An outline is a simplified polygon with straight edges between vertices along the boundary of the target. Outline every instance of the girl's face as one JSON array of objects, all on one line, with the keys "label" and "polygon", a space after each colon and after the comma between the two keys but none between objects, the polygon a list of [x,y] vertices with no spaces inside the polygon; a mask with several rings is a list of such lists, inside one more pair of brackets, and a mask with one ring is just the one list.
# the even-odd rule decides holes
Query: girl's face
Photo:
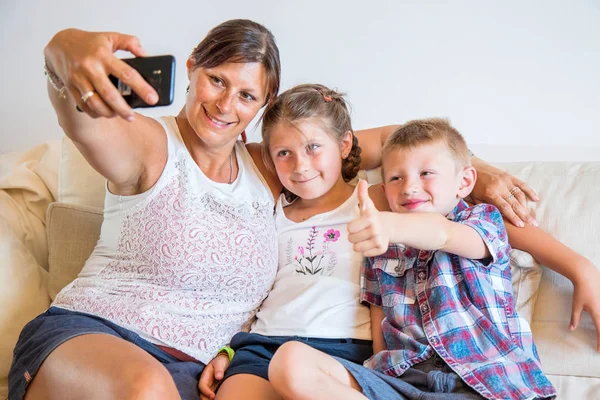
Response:
[{"label": "girl's face", "polygon": [[338,183],[344,181],[341,174],[342,162],[342,154],[347,155],[352,147],[352,132],[347,133],[341,143],[337,141],[314,120],[303,120],[295,123],[295,127],[282,121],[271,128],[269,152],[279,178],[284,187],[302,199],[309,200],[320,198],[326,194]]},{"label": "girl's face", "polygon": [[267,77],[264,66],[259,63],[225,63],[213,68],[197,68],[192,71],[191,59],[188,59],[187,65],[190,82],[190,88],[186,103],[186,114],[189,122],[195,132],[203,141],[213,145],[223,145],[237,138],[257,114],[265,103],[267,92]]}]

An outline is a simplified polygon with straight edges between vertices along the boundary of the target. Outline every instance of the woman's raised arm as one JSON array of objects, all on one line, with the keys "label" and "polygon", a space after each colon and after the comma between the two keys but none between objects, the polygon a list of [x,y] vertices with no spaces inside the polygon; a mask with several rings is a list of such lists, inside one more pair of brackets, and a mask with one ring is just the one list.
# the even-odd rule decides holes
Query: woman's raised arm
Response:
[{"label": "woman's raised arm", "polygon": [[113,55],[116,50],[127,50],[138,56],[143,56],[144,52],[137,38],[117,33],[97,33],[69,29],[57,33],[45,48],[44,53],[48,78],[48,92],[59,122],[65,133],[75,144],[89,163],[112,184],[110,188],[120,194],[133,194],[139,192],[141,177],[146,175],[150,164],[160,165],[166,158],[166,140],[159,124],[150,118],[135,114],[128,105],[107,76],[111,74],[126,82],[138,94],[151,103],[157,102],[157,95],[153,88],[131,67]]}]

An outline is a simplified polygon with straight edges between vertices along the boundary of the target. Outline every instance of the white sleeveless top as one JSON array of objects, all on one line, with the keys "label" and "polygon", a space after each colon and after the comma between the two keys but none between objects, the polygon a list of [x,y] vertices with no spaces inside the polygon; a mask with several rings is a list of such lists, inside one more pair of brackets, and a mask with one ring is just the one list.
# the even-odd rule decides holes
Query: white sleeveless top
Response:
[{"label": "white sleeveless top", "polygon": [[214,182],[205,176],[187,151],[173,117],[166,117],[160,121],[168,136],[168,158],[161,176],[152,188],[141,194],[130,196],[113,195],[107,190],[105,201],[104,220],[99,241],[76,280],[63,289],[55,299],[53,306],[102,317],[137,333],[153,343],[172,347],[205,363],[212,359],[220,347],[228,343],[236,332],[248,329],[259,306],[272,286],[277,268],[277,239],[273,214],[274,204],[271,192],[243,143],[236,142],[235,152],[239,167],[237,179],[231,184]]},{"label": "white sleeveless top", "polygon": [[321,338],[351,338],[371,340],[371,333],[369,308],[359,303],[359,290],[360,270],[363,259],[362,254],[354,252],[352,245],[348,240],[347,223],[359,216],[357,189],[344,203],[334,210],[313,216],[305,221],[297,223],[290,220],[286,217],[283,210],[285,199],[283,194],[277,203],[276,210],[276,224],[278,233],[279,267],[273,288],[257,313],[257,318],[250,332],[272,336],[299,336]]}]

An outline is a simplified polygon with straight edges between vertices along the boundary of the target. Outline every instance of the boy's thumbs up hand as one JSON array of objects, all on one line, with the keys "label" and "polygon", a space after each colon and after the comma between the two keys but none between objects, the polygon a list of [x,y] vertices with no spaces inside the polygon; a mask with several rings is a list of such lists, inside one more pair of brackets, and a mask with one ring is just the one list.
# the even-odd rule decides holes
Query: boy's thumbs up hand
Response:
[{"label": "boy's thumbs up hand", "polygon": [[373,202],[369,196],[368,185],[366,181],[360,178],[357,189],[358,191],[358,196],[360,211],[361,216],[368,214],[372,210],[378,211],[377,210]]},{"label": "boy's thumbs up hand", "polygon": [[348,224],[348,238],[351,243],[354,243],[353,249],[367,257],[379,255],[385,252],[388,248],[389,240],[381,220],[381,214],[377,209],[369,196],[368,189],[368,185],[366,181],[360,180],[358,184],[358,197],[361,216]]}]

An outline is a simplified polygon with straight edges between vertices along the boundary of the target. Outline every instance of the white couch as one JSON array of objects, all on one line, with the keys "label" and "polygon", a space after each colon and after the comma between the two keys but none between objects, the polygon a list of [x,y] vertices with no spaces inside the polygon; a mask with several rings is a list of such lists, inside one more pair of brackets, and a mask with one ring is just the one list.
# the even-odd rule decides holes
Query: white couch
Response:
[{"label": "white couch", "polygon": [[[91,169],[67,139],[40,145],[26,152],[0,154],[0,305],[0,400],[7,397],[7,376],[12,357],[12,350],[23,325],[47,308],[54,295],[76,275],[92,249],[99,234],[104,188],[102,178]],[[568,331],[573,287],[568,280],[537,264],[526,253],[514,252],[512,256],[514,289],[520,313],[530,320],[544,369],[563,399],[600,399],[600,356],[596,351],[596,331],[587,313],[575,333]],[[526,181],[538,191],[542,201],[532,206],[540,226],[600,266],[600,186],[600,162],[550,162],[518,162],[496,164]],[[539,151],[534,155],[522,148],[496,148],[474,147],[475,152],[487,159],[513,161],[516,153],[524,157],[543,159],[547,156]],[[571,152],[571,160],[578,160],[582,152]],[[596,282],[599,291],[600,282]]]}]

